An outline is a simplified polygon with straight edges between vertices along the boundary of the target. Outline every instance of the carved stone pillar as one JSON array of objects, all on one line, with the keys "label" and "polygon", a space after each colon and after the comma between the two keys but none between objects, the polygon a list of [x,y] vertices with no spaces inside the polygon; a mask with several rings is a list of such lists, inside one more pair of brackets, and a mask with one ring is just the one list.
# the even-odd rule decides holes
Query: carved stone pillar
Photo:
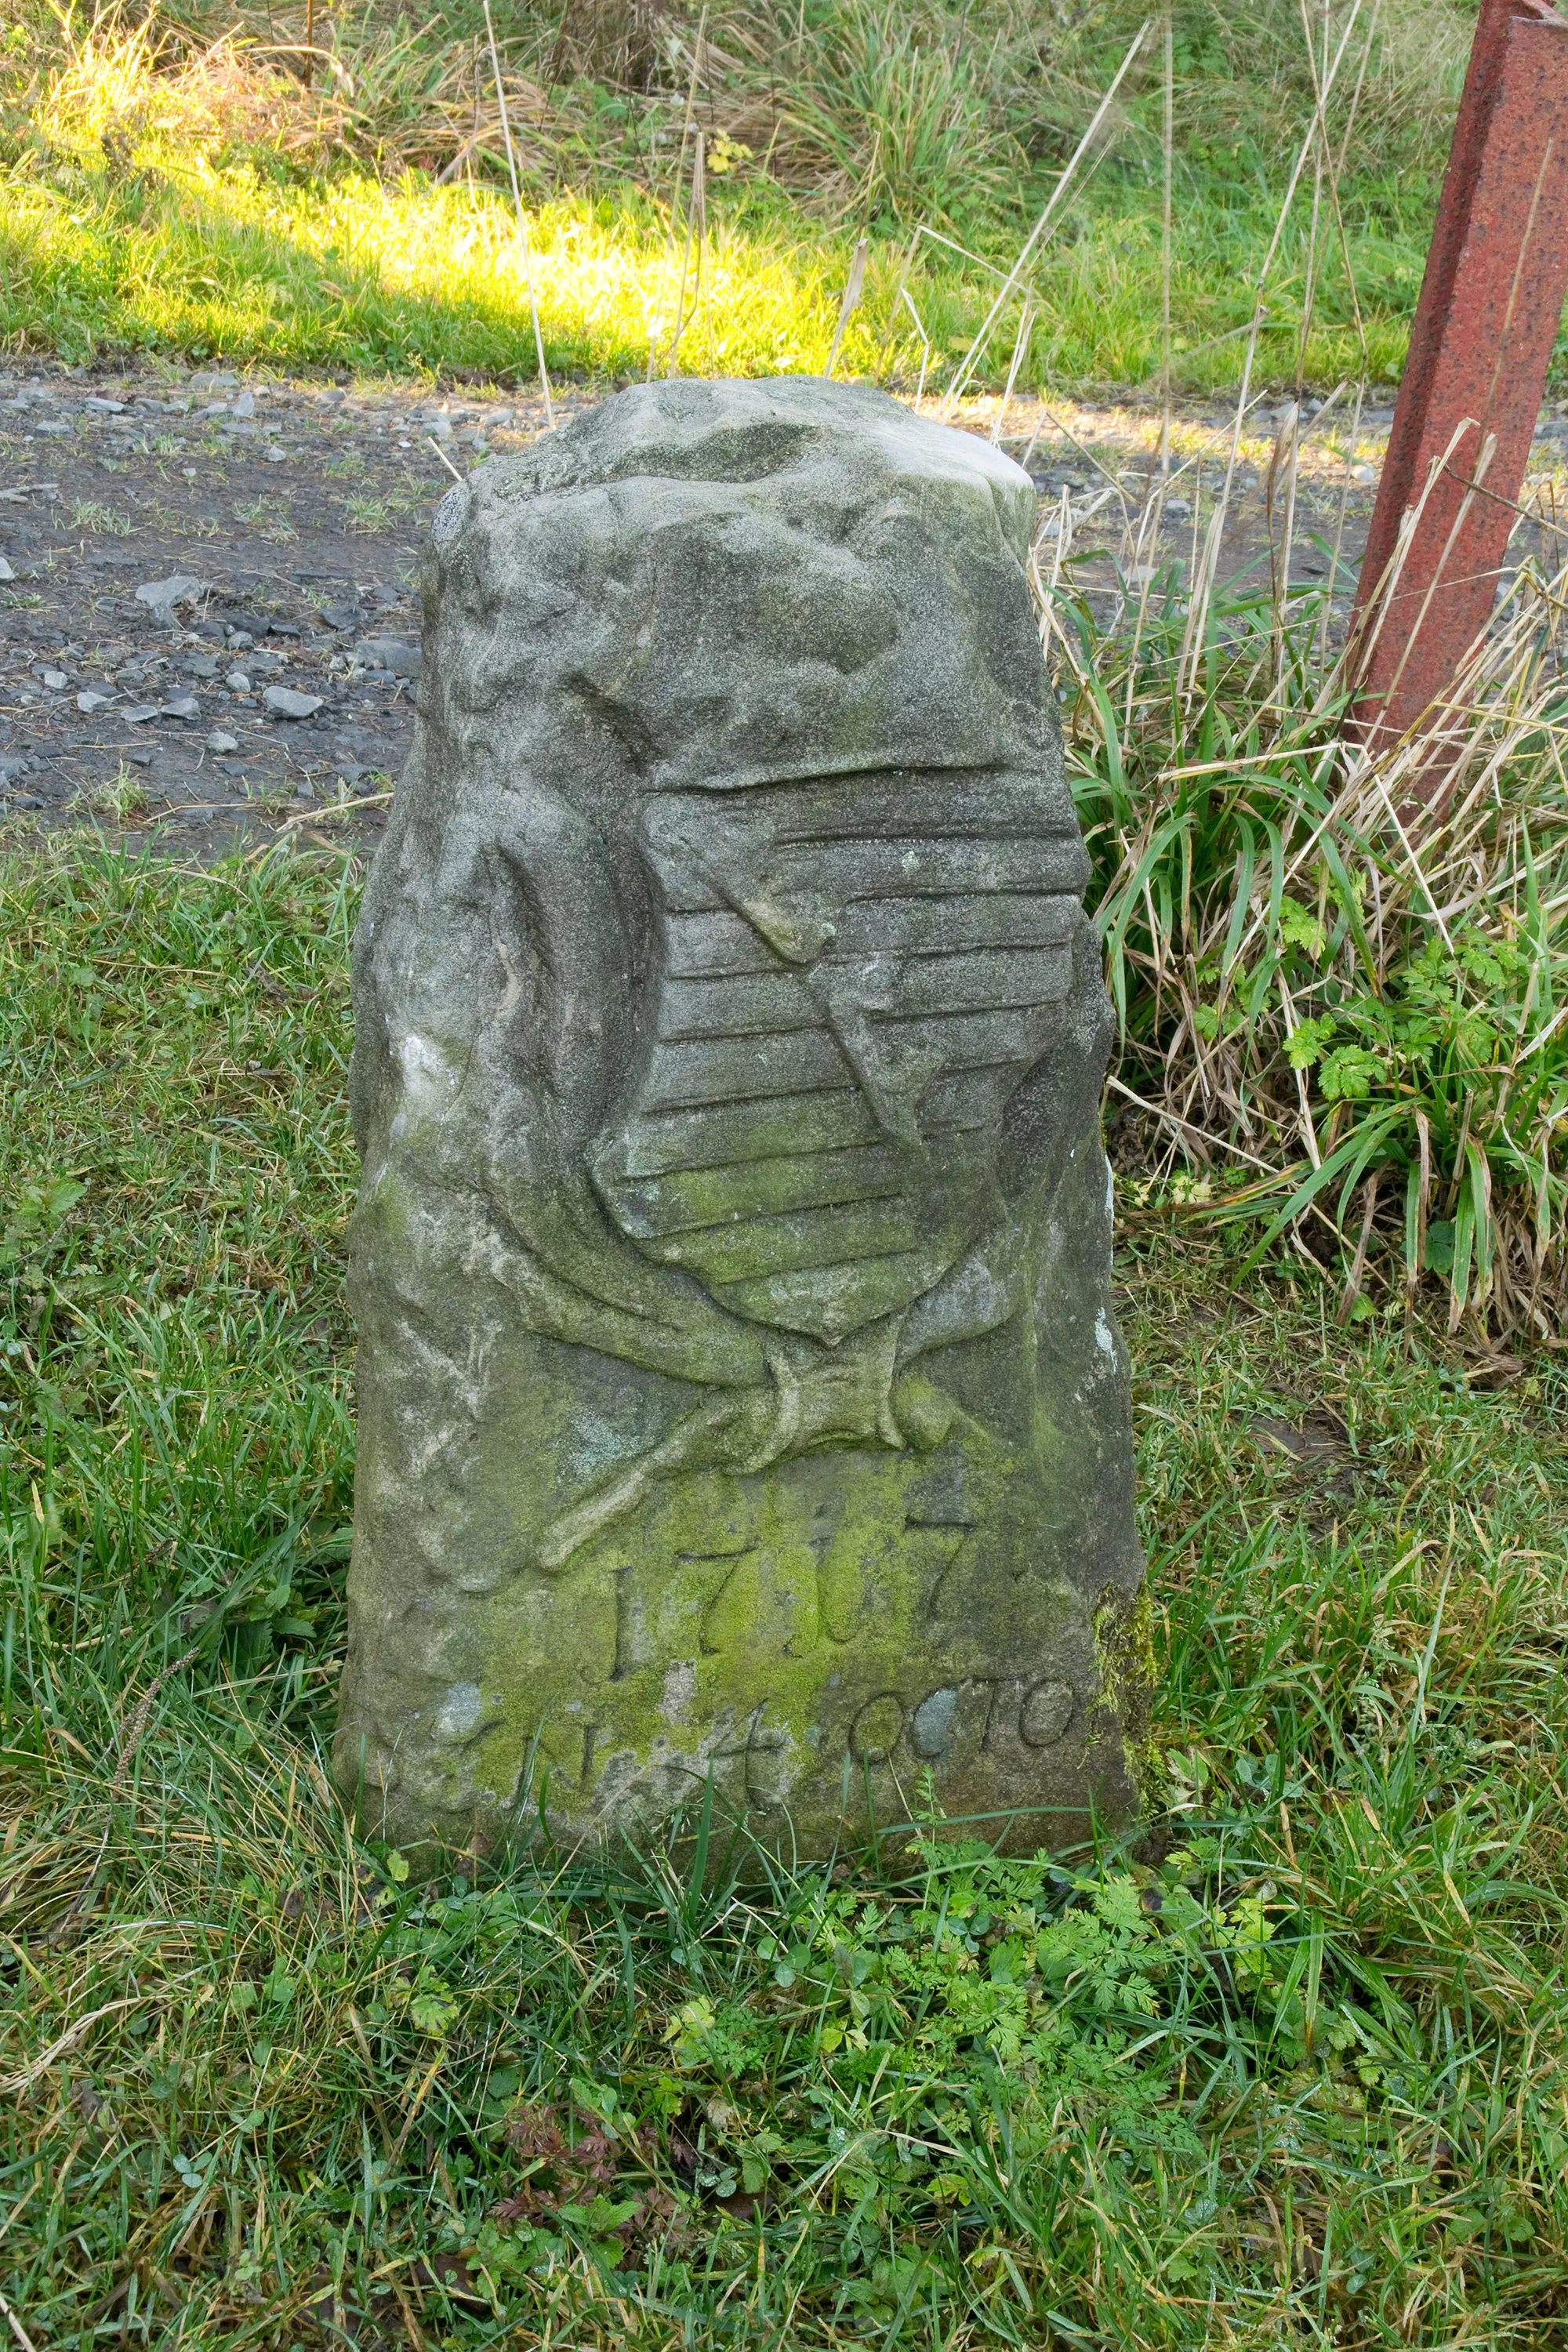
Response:
[{"label": "carved stone pillar", "polygon": [[762,1839],[808,1853],[911,1807],[929,1770],[943,1810],[1027,1850],[1134,1806],[1128,1752],[1142,1697],[1127,1369],[1108,1293],[1111,1201],[1097,1109],[1111,1023],[1082,894],[1088,872],[1025,574],[1033,488],[1000,453],[869,391],[794,379],[640,387],[452,491],[435,520],[416,743],[371,882],[355,950],[354,1119],[364,1167],[352,1275],[362,1342],[356,1530],[337,1771],[367,1826],[405,1843],[530,1835],[542,1814],[563,1844],[658,1822],[707,1787]]}]

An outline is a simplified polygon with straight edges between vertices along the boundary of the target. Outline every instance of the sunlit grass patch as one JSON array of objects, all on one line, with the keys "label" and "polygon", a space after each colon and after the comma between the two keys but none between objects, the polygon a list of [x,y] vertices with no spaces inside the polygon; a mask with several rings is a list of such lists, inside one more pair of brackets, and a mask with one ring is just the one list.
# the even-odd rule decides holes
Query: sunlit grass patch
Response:
[{"label": "sunlit grass patch", "polygon": [[[841,373],[914,385],[927,355],[933,394],[969,341],[1146,13],[1128,0],[1040,20],[1002,0],[865,0],[793,12],[779,0],[719,0],[699,31],[673,11],[653,21],[616,3],[580,13],[529,6],[500,30],[544,341],[552,368],[595,380],[664,373],[817,372],[826,362],[858,233],[868,238],[865,284],[837,362]],[[297,68],[306,20],[282,5],[210,20],[197,0],[178,26],[33,16],[28,0],[0,58],[0,153],[10,156],[8,215],[0,229],[0,331],[76,360],[105,347],[152,348],[172,355],[427,376],[446,370],[516,383],[534,371],[529,288],[481,18],[455,0],[420,25],[344,7],[312,24],[321,68],[308,87]],[[1254,383],[1389,379],[1402,364],[1449,118],[1470,33],[1461,0],[1399,0],[1363,15],[1311,169],[1295,173],[1293,209],[1275,248],[1276,216],[1322,72],[1295,6],[1269,0],[1235,22],[1184,0],[1173,16],[1174,211],[1169,292],[1174,382],[1195,392],[1236,382],[1269,249]],[[1162,73],[1147,41],[1112,120],[992,328],[976,381],[1005,375],[1025,300],[1034,311],[1019,383],[1150,387],[1162,366]],[[690,238],[698,126],[710,161],[701,222]]]},{"label": "sunlit grass patch", "polygon": [[[438,188],[418,174],[388,184],[348,169],[315,182],[163,151],[141,179],[85,173],[69,190],[15,178],[0,235],[0,332],[79,359],[103,344],[274,363],[429,375],[447,368],[517,383],[534,374],[528,251],[502,196],[484,186]],[[810,220],[780,194],[748,190],[711,211],[707,238],[687,266],[682,225],[636,189],[598,196],[559,194],[531,213],[531,271],[551,369],[600,379],[666,373],[757,374],[822,371],[829,355],[853,239]],[[1035,320],[1020,381],[1148,383],[1161,364],[1157,236],[1131,201],[1075,215],[1035,274]],[[915,384],[929,338],[929,389],[937,393],[985,314],[996,279],[988,268],[925,242],[912,257],[901,239],[872,239],[860,303],[847,324],[838,372]],[[1247,278],[1272,224],[1262,197],[1239,212],[1196,205],[1181,225],[1173,289],[1178,381],[1196,386],[1232,379],[1241,347],[1220,341],[1252,315]],[[1396,371],[1419,268],[1419,248],[1383,240],[1397,267],[1386,304],[1363,303],[1372,372]],[[1321,376],[1359,373],[1363,362],[1346,305],[1335,305],[1331,270],[1309,344],[1309,366]],[[1291,241],[1287,239],[1275,308],[1263,330],[1261,372],[1294,368]],[[1016,301],[997,320],[981,374],[992,382],[1005,374],[1017,326]]]},{"label": "sunlit grass patch", "polygon": [[[192,162],[178,191],[105,191],[103,227],[121,234],[97,241],[61,199],[44,188],[26,189],[7,227],[13,306],[25,291],[16,272],[35,279],[32,302],[5,325],[54,341],[92,338],[222,353],[374,367],[485,367],[502,376],[527,373],[531,358],[527,263],[511,217],[494,197],[408,181],[395,188],[347,174],[311,188],[271,183],[251,169],[219,171]],[[534,229],[535,268],[551,363],[590,373],[645,373],[651,344],[661,360],[679,310],[679,261],[653,207],[559,201],[542,209]],[[732,229],[714,233],[701,301],[689,310],[681,352],[687,366],[753,373],[822,365],[837,308],[830,255],[805,250],[784,236]]]},{"label": "sunlit grass patch", "polygon": [[388,521],[407,511],[415,502],[412,493],[392,490],[380,495],[360,494],[343,499],[343,509],[352,530],[362,532],[373,532],[384,529]]}]

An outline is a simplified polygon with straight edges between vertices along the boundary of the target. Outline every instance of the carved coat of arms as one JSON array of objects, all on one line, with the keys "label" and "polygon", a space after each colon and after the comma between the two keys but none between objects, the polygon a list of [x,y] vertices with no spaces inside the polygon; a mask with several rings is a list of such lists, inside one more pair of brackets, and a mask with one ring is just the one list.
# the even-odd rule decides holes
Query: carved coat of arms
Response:
[{"label": "carved coat of arms", "polygon": [[[494,1254],[524,1320],[542,1334],[685,1382],[692,1394],[651,1442],[566,1502],[530,1548],[533,1563],[553,1571],[664,1476],[704,1465],[747,1473],[823,1446],[919,1443],[905,1370],[920,1355],[998,1328],[1021,1304],[1029,1222],[1010,1206],[1001,1166],[1010,1100],[1066,1027],[1084,983],[1082,891],[1089,874],[1018,562],[1033,497],[1026,478],[990,451],[862,398],[773,389],[734,402],[765,417],[742,455],[714,443],[707,394],[644,404],[662,436],[689,397],[703,454],[661,448],[656,488],[637,471],[582,489],[557,449],[500,480],[478,532],[464,491],[435,541],[458,546],[450,609],[489,609],[492,567],[516,564],[512,501],[531,515],[527,632],[468,630],[425,689],[430,741],[468,742],[491,764],[489,797],[454,815],[440,887],[459,914],[447,953],[505,985],[461,1056],[463,1094],[487,1100],[496,1142],[481,1155]],[[870,436],[847,521],[829,438],[796,417],[807,405]],[[387,924],[417,924],[414,898],[373,912],[389,971],[402,954]],[[472,1181],[452,1126],[454,1184]]]},{"label": "carved coat of arms", "polygon": [[858,774],[721,793],[665,792],[646,806],[642,847],[658,887],[658,947],[647,1018],[651,1042],[635,1098],[593,1154],[594,1181],[615,1219],[650,1257],[698,1277],[730,1311],[834,1348],[931,1292],[995,1217],[994,1167],[1005,1105],[1024,1073],[1041,1055],[1068,983],[1086,862],[1079,839],[1027,774],[964,771]]}]

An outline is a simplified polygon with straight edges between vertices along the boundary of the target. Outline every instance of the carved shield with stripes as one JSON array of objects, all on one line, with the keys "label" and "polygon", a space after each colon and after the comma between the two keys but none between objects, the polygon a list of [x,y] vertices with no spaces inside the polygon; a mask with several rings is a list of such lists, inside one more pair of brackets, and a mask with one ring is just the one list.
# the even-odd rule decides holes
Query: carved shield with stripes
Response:
[{"label": "carved shield with stripes", "polygon": [[687,1271],[736,1314],[834,1346],[868,1323],[908,1307],[961,1259],[1000,1211],[994,1177],[1006,1101],[1045,1048],[1065,994],[1088,862],[1062,794],[1026,773],[973,771],[867,773],[721,791],[668,791],[646,804],[641,835],[659,908],[647,1055],[633,1099],[593,1151],[594,1180],[612,1216],[649,1257]]}]

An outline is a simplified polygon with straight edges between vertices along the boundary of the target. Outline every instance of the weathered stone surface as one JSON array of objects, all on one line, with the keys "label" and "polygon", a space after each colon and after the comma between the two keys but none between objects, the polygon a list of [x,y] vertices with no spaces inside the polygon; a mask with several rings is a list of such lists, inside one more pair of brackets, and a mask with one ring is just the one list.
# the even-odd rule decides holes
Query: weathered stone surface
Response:
[{"label": "weathered stone surface", "polygon": [[796,380],[638,388],[450,492],[435,520],[416,749],[371,880],[356,947],[353,1110],[364,1168],[352,1273],[361,1338],[357,1523],[336,1771],[368,1824],[402,1842],[529,1834],[542,1812],[563,1843],[658,1821],[712,1783],[759,1836],[820,1852],[848,1827],[901,1817],[928,1768],[949,1815],[979,1815],[1021,1847],[1081,1834],[1092,1806],[1126,1815],[1141,1685],[1127,1371],[1108,1296],[1111,1202],[1097,1115],[1110,1018],[1081,897],[1088,872],[1023,569],[1035,502],[1027,477],[979,440],[915,419],[880,394]]}]

